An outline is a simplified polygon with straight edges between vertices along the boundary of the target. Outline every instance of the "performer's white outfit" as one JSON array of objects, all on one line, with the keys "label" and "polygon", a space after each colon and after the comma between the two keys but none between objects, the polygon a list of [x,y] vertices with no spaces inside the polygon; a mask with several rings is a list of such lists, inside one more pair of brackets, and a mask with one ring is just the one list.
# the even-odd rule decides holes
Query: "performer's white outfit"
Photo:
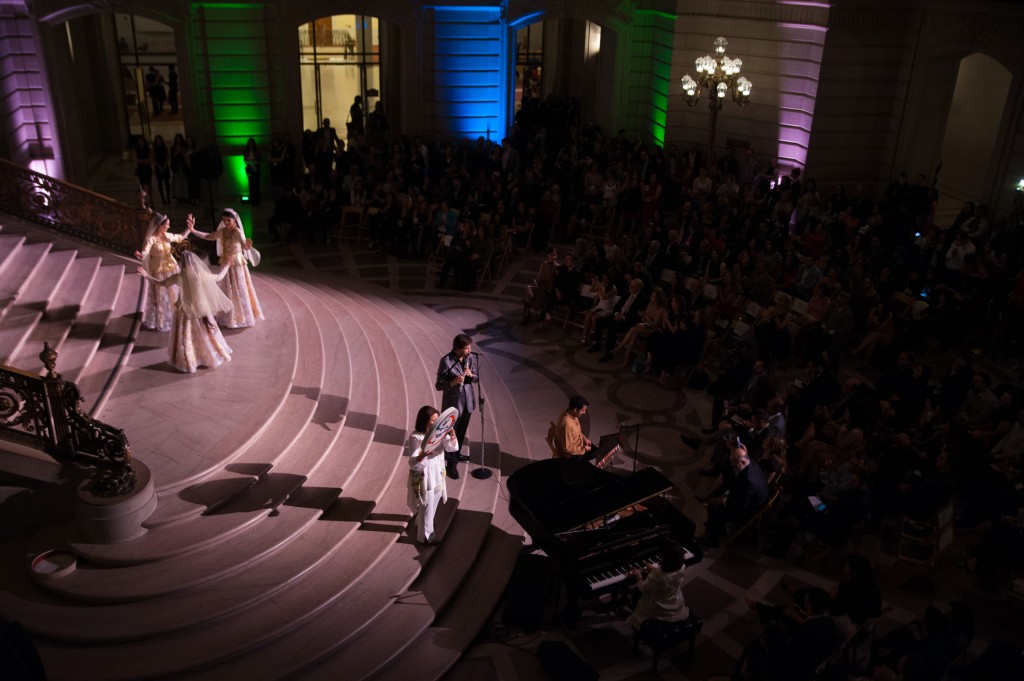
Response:
[{"label": "performer's white outfit", "polygon": [[444,452],[458,452],[460,447],[457,439],[446,437],[440,446],[428,453],[421,451],[425,433],[413,432],[409,437],[406,446],[406,453],[409,457],[410,473],[408,487],[408,502],[411,512],[418,513],[417,522],[417,541],[421,543],[435,543],[437,539],[434,530],[434,519],[438,505],[447,501]]},{"label": "performer's white outfit", "polygon": [[235,227],[230,227],[222,220],[213,234],[192,230],[200,237],[210,240],[216,240],[220,267],[229,269],[227,276],[219,281],[221,288],[233,305],[228,311],[218,314],[217,320],[220,325],[226,328],[241,328],[254,326],[257,320],[263,320],[264,316],[249,273],[249,265],[256,266],[260,263],[260,253],[249,245],[244,234],[241,219],[233,209],[225,209],[224,214],[234,217]]}]

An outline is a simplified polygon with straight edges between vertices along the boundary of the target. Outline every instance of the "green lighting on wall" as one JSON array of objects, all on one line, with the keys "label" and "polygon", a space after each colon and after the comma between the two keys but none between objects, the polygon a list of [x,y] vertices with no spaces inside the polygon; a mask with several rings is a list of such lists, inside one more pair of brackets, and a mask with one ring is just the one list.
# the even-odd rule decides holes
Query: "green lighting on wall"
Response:
[{"label": "green lighting on wall", "polygon": [[263,148],[271,137],[271,102],[269,74],[272,70],[269,59],[266,29],[269,20],[265,4],[260,2],[200,2],[192,3],[194,21],[202,26],[196,47],[196,61],[202,65],[197,71],[205,76],[204,86],[212,113],[212,132],[222,151],[224,170],[220,191],[235,196],[248,195],[248,185],[242,153],[249,138],[253,138]]},{"label": "green lighting on wall", "polygon": [[647,15],[667,19],[673,22],[677,21],[677,15],[671,13],[650,9],[643,9],[639,8],[635,10],[635,14],[640,15]]}]

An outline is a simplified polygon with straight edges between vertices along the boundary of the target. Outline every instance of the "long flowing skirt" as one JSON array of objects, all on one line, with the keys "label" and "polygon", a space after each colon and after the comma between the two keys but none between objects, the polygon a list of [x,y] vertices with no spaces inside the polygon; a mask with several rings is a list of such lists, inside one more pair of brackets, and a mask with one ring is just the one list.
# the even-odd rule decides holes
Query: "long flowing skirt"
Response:
[{"label": "long flowing skirt", "polygon": [[[178,295],[178,285],[166,286],[150,282],[148,286],[145,304],[143,310],[142,323],[145,328],[165,332],[170,331],[173,325]],[[171,276],[175,273],[171,272],[161,279]]]},{"label": "long flowing skirt", "polygon": [[210,318],[199,319],[191,318],[179,311],[175,317],[175,321],[169,341],[169,362],[180,372],[193,373],[200,366],[214,368],[231,359],[232,350],[226,342],[217,324]]},{"label": "long flowing skirt", "polygon": [[232,308],[230,312],[222,313],[217,316],[218,323],[227,328],[241,328],[254,326],[256,321],[264,318],[250,275],[247,264],[232,265],[228,274],[220,283],[221,288],[232,302]]}]

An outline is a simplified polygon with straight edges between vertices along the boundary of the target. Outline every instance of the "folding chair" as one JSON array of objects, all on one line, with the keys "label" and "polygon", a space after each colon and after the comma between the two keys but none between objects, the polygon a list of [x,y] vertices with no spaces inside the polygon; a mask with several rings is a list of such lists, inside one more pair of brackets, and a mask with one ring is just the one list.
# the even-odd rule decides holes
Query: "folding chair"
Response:
[{"label": "folding chair", "polygon": [[364,217],[364,210],[362,206],[351,205],[343,207],[340,221],[337,232],[339,240],[345,238],[346,227],[354,227],[355,234],[355,238],[358,238],[362,225]]}]

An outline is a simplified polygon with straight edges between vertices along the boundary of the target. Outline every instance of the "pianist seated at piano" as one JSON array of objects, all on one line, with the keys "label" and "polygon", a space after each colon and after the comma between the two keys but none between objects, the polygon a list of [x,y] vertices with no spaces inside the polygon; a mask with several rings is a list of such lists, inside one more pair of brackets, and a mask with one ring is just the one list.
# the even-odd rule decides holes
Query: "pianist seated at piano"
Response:
[{"label": "pianist seated at piano", "polygon": [[548,432],[547,441],[552,451],[553,458],[569,458],[575,456],[584,456],[591,459],[594,454],[594,443],[583,435],[578,418],[586,413],[590,402],[581,395],[573,395],[569,400],[568,407],[552,425]]},{"label": "pianist seated at piano", "polygon": [[729,466],[723,473],[723,481],[713,493],[708,503],[708,513],[705,536],[698,538],[698,542],[710,547],[715,547],[726,532],[742,525],[752,518],[767,502],[769,495],[769,487],[764,472],[759,465],[751,463],[747,448],[739,442],[730,445]]},{"label": "pianist seated at piano", "polygon": [[646,574],[637,567],[629,572],[637,581],[637,585],[641,595],[632,614],[627,618],[626,623],[638,630],[645,620],[654,619],[672,622],[688,619],[689,613],[682,591],[684,576],[686,551],[682,545],[673,539],[668,539],[660,545],[660,565],[648,565]]}]

